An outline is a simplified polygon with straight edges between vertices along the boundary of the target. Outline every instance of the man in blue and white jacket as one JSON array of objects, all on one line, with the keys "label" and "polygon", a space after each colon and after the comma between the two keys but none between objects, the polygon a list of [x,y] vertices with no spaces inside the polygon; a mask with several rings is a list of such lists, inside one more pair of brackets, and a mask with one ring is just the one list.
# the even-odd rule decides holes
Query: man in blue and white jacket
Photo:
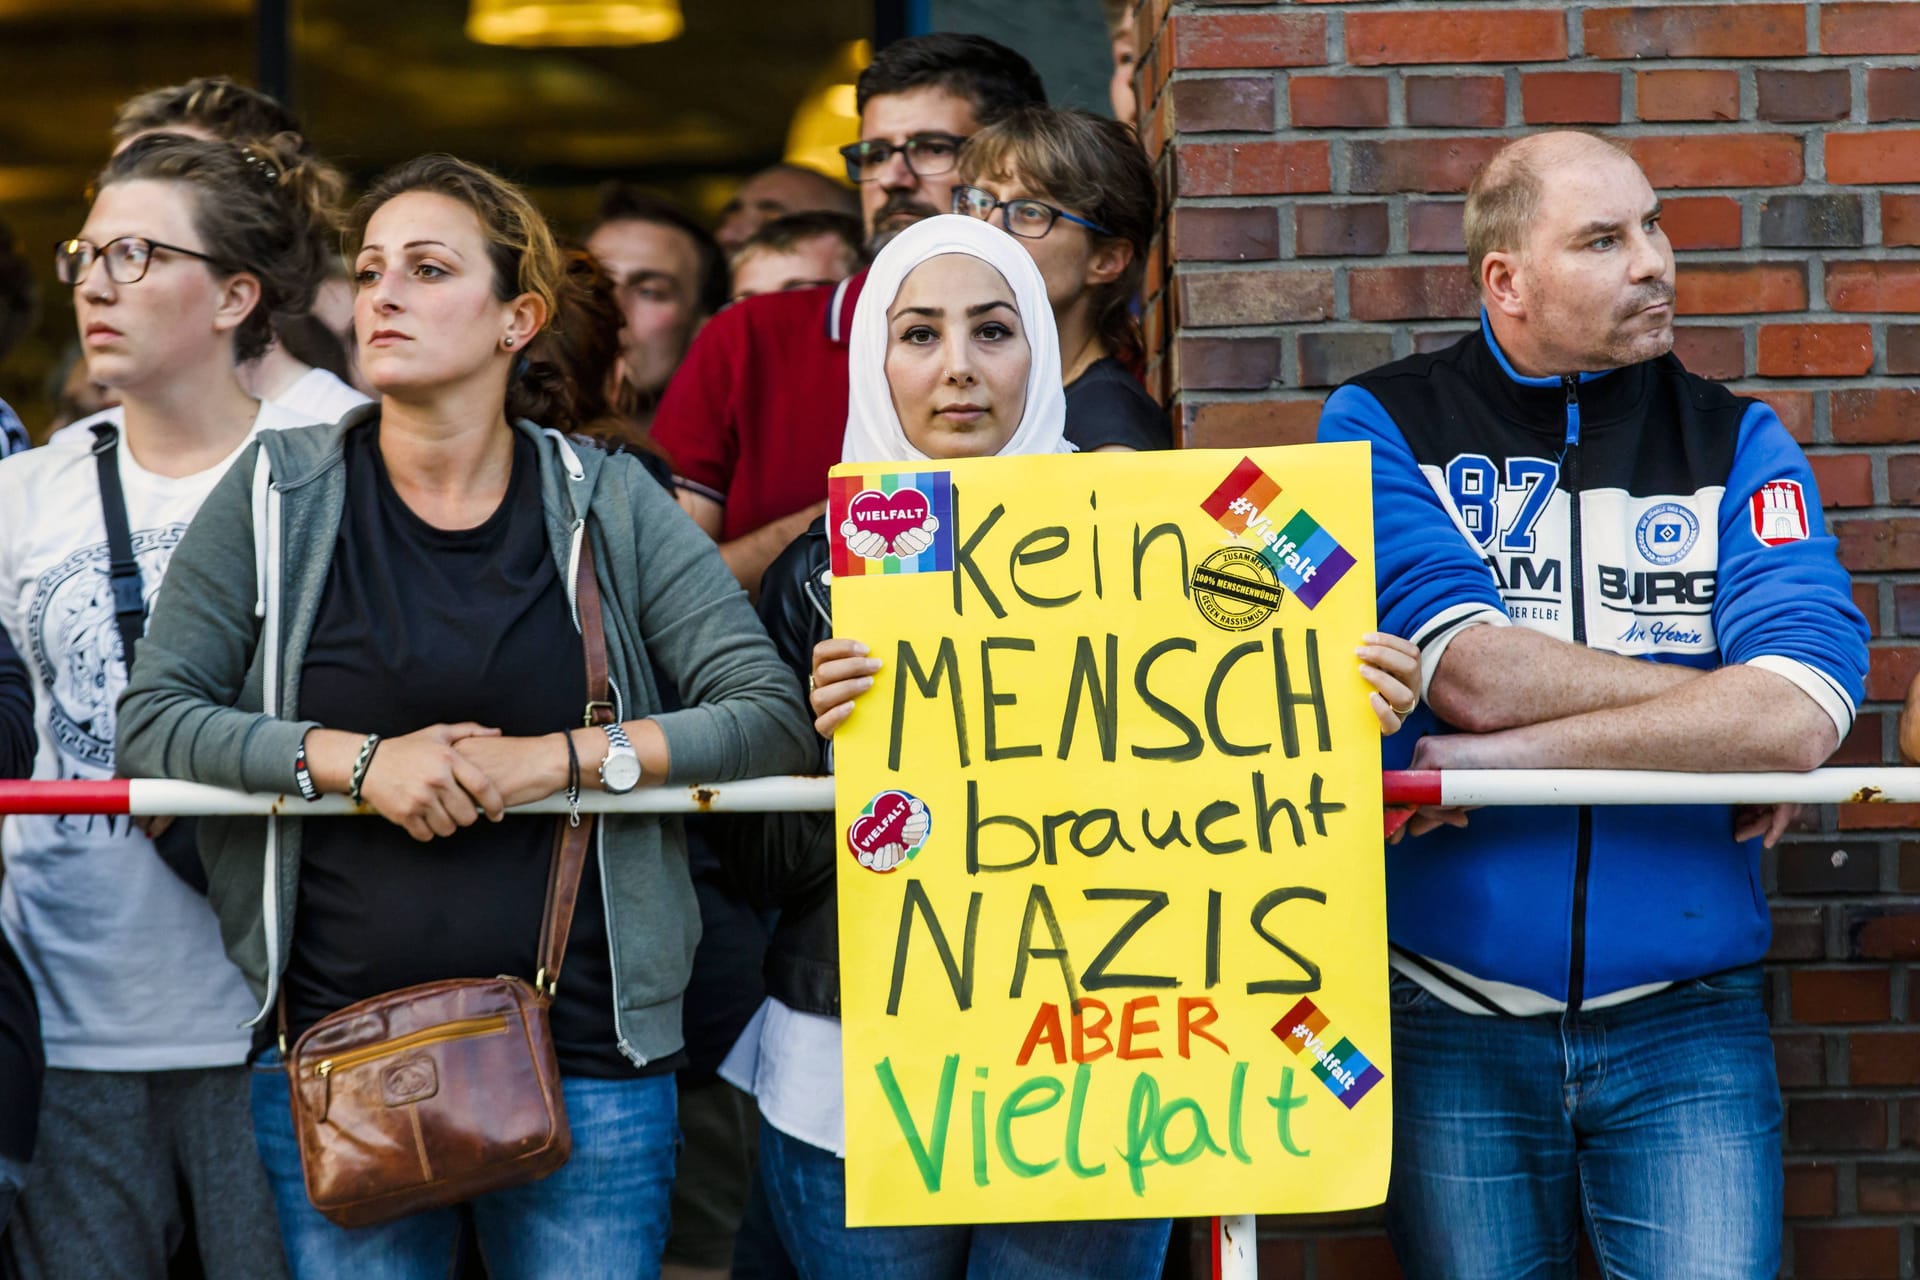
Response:
[{"label": "man in blue and white jacket", "polygon": [[[1421,644],[1427,720],[1388,744],[1389,767],[1427,767],[1799,771],[1819,766],[1847,734],[1864,687],[1867,630],[1833,550],[1807,460],[1768,407],[1687,373],[1672,355],[1674,263],[1654,191],[1626,153],[1591,135],[1557,132],[1521,139],[1495,156],[1468,194],[1465,238],[1484,301],[1480,331],[1441,351],[1399,361],[1356,378],[1328,399],[1319,438],[1372,444],[1381,628]],[[1758,966],[1771,932],[1758,861],[1792,811],[1697,807],[1483,808],[1459,829],[1425,816],[1389,855],[1396,1131],[1388,1226],[1410,1277],[1571,1276],[1583,1220],[1606,1274],[1743,1278],[1777,1274],[1782,1206],[1779,1099]]]}]

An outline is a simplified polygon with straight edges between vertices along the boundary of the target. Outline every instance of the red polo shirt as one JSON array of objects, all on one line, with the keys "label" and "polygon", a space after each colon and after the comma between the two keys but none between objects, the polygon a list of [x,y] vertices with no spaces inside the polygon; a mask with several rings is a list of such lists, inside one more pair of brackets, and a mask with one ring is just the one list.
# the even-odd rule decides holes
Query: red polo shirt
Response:
[{"label": "red polo shirt", "polygon": [[827,498],[827,470],[840,460],[848,409],[848,337],[855,305],[865,280],[864,272],[836,286],[755,296],[724,309],[706,324],[669,384],[656,413],[651,434],[673,459],[678,484],[724,504],[722,540],[731,540]]}]

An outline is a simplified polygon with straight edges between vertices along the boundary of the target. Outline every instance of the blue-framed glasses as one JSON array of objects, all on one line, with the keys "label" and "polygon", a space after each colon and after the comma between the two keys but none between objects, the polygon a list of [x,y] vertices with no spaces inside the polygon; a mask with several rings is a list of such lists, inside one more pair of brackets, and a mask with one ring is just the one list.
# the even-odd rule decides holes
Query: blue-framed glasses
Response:
[{"label": "blue-framed glasses", "polygon": [[1057,220],[1063,219],[1081,226],[1101,236],[1114,237],[1114,233],[1096,223],[1035,199],[999,200],[982,189],[964,185],[954,188],[952,211],[989,222],[996,208],[1002,211],[1001,219],[1004,229],[1011,234],[1025,238],[1038,239],[1047,235]]}]

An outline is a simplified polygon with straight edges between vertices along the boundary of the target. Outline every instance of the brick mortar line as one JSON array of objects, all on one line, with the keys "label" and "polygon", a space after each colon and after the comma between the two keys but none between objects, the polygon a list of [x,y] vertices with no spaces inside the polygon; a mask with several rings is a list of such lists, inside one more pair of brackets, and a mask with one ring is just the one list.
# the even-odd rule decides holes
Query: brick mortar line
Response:
[{"label": "brick mortar line", "polygon": [[[1920,265],[1920,246],[1808,246],[1752,245],[1746,252],[1773,256],[1728,258],[1724,255],[1742,251],[1726,249],[1676,250],[1677,268],[1732,268],[1804,265]],[[1458,252],[1405,250],[1378,254],[1306,255],[1284,258],[1176,258],[1186,275],[1221,274],[1221,268],[1251,272],[1362,269],[1384,266],[1443,267],[1453,263],[1466,273],[1469,267]],[[1846,311],[1821,309],[1818,314],[1858,318],[1860,322],[1920,322],[1920,307],[1913,310]],[[1743,316],[1765,317],[1801,315],[1812,307],[1800,310],[1737,312],[1687,312],[1677,317],[1680,323]],[[1809,301],[1816,295],[1809,277]]]},{"label": "brick mortar line", "polygon": [[[1882,121],[1853,126],[1850,122],[1663,120],[1581,124],[1519,122],[1494,126],[1442,125],[1433,126],[1379,125],[1295,126],[1274,134],[1255,130],[1175,131],[1170,141],[1174,146],[1212,143],[1348,141],[1412,141],[1431,142],[1453,138],[1468,139],[1504,138],[1560,129],[1580,129],[1605,135],[1610,132],[1624,135],[1624,140],[1696,137],[1710,139],[1787,136],[1823,146],[1826,136],[1836,133],[1855,136],[1920,133],[1920,120]],[[1882,184],[1830,184],[1836,186],[1917,185],[1910,182]],[[1825,179],[1808,179],[1807,184],[1828,185]]]},{"label": "brick mortar line", "polygon": [[[1185,207],[1207,208],[1268,207],[1284,202],[1351,203],[1405,196],[1442,201],[1464,201],[1464,191],[1423,192],[1419,191],[1370,192],[1328,191],[1318,192],[1235,194],[1231,193],[1175,195],[1175,209]],[[1749,185],[1706,187],[1668,187],[1656,190],[1665,200],[1707,196],[1736,197],[1751,195],[1763,200],[1770,195],[1888,194],[1899,195],[1920,195],[1920,182],[1877,184],[1812,184],[1804,183],[1759,188]],[[1880,246],[1920,250],[1920,245]],[[1685,250],[1703,253],[1732,252],[1732,250]],[[1813,248],[1818,246],[1787,246]]]},{"label": "brick mortar line", "polygon": [[[1353,13],[1485,13],[1547,11],[1562,9],[1582,13],[1595,10],[1666,9],[1736,9],[1760,0],[1668,0],[1664,3],[1634,3],[1630,0],[1581,0],[1572,4],[1557,4],[1542,0],[1431,0],[1389,0],[1385,3],[1370,3],[1366,0],[1338,0],[1334,3],[1317,3],[1309,13],[1325,16]],[[1246,4],[1226,0],[1210,3],[1181,0],[1169,7],[1169,16],[1232,14],[1303,14],[1298,3],[1281,2]],[[1815,17],[1821,3],[1840,3],[1846,0],[1766,0],[1770,3],[1798,4]],[[1808,49],[1816,48],[1818,22],[1808,33]]]},{"label": "brick mortar line", "polygon": [[[1169,81],[1190,75],[1225,78],[1266,74],[1369,78],[1394,70],[1445,77],[1495,76],[1511,70],[1520,74],[1572,72],[1585,73],[1708,70],[1714,71],[1808,73],[1846,69],[1860,71],[1859,86],[1864,87],[1865,71],[1904,68],[1902,60],[1914,58],[1915,53],[1861,53],[1845,54],[1708,56],[1696,55],[1665,57],[1658,55],[1604,58],[1580,54],[1563,58],[1520,61],[1466,61],[1353,63],[1340,56],[1331,61],[1277,66],[1173,65]],[[1864,94],[1849,99],[1864,110]]]}]

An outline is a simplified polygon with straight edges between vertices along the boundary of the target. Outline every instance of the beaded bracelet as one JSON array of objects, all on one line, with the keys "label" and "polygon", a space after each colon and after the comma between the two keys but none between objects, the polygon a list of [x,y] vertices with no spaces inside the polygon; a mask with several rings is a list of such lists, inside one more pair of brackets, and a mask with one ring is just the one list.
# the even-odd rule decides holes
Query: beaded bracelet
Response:
[{"label": "beaded bracelet", "polygon": [[363,742],[352,770],[350,781],[349,798],[356,805],[362,803],[362,789],[366,775],[376,750],[382,740],[380,735],[370,733]]}]

